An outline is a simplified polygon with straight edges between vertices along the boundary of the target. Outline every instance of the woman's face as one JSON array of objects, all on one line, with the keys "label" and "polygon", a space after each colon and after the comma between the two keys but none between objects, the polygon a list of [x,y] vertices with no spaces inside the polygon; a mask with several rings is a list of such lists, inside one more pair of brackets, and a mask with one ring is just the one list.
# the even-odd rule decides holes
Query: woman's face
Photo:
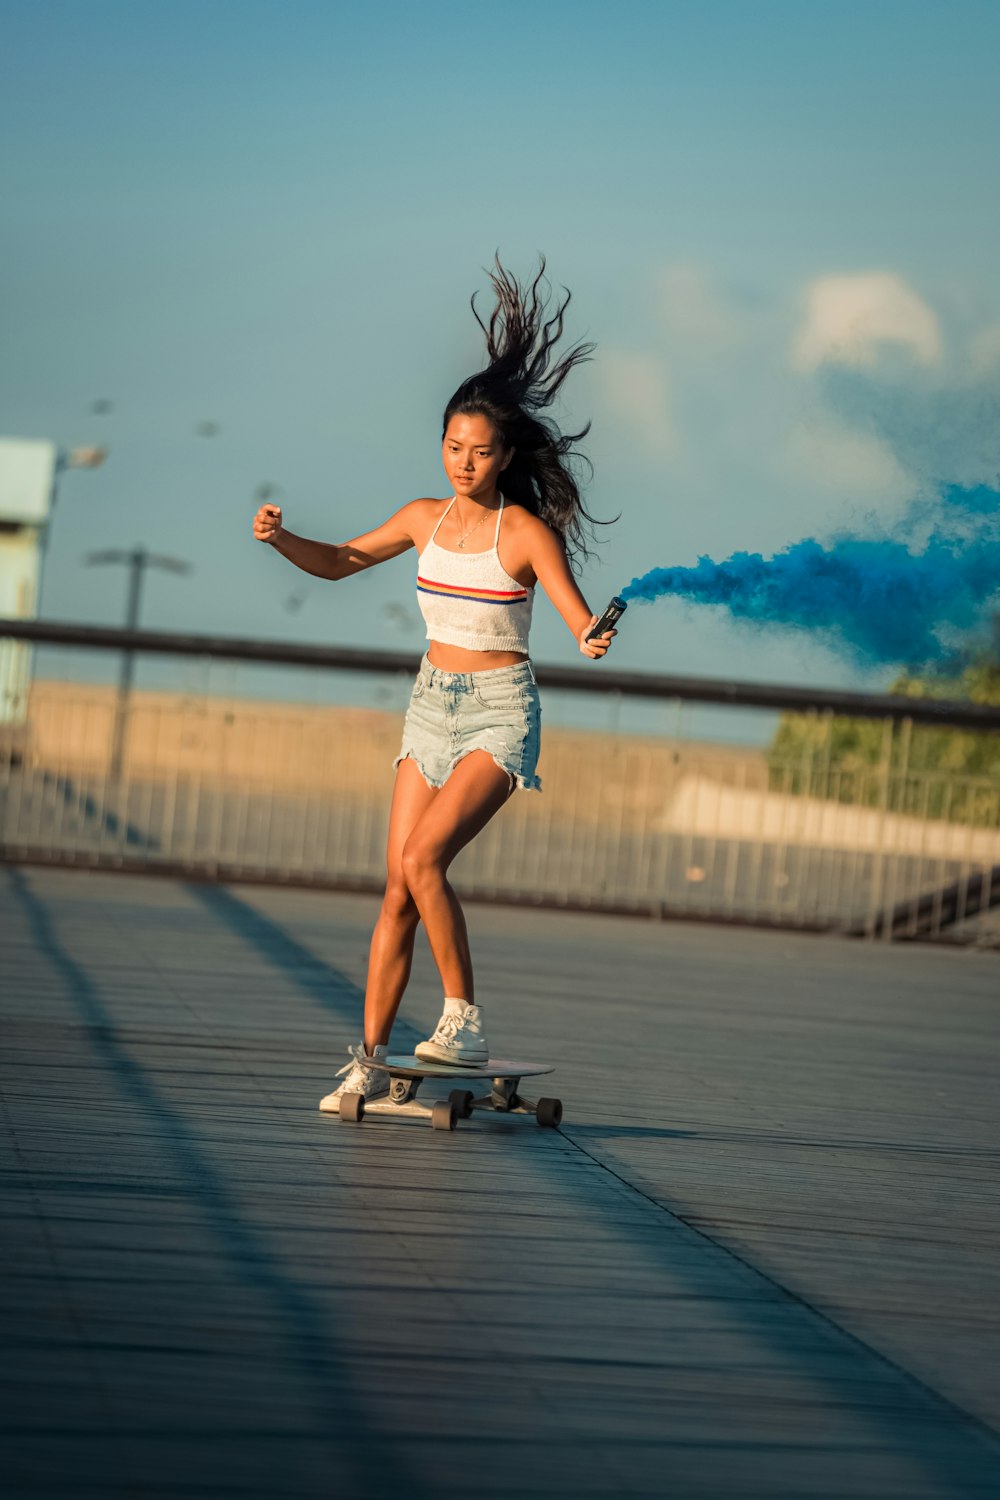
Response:
[{"label": "woman's face", "polygon": [[487,504],[495,501],[499,476],[509,463],[514,450],[505,450],[492,423],[482,414],[455,414],[449,421],[442,444],[442,455],[445,471],[458,496],[471,498]]}]

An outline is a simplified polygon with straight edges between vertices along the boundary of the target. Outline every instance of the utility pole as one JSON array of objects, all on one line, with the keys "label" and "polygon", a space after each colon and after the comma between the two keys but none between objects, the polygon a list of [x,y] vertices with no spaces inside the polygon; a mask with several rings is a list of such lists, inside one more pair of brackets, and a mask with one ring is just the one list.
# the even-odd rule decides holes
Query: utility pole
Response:
[{"label": "utility pole", "polygon": [[[140,615],[142,590],[146,568],[155,567],[177,574],[187,574],[193,571],[191,564],[179,559],[152,553],[138,545],[130,551],[112,549],[89,554],[85,560],[87,565],[98,565],[124,563],[130,568],[126,610],[125,628],[131,631],[138,630]],[[129,703],[134,673],[134,651],[126,649],[122,656],[109,763],[109,782],[120,783],[124,753]]]}]

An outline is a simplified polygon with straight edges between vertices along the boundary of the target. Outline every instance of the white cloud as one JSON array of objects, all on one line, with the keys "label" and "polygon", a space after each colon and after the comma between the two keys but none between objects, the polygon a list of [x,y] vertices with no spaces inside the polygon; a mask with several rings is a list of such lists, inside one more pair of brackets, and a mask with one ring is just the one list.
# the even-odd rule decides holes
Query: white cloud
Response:
[{"label": "white cloud", "polygon": [[669,377],[662,359],[653,353],[607,350],[602,350],[599,365],[599,379],[603,401],[610,414],[623,426],[639,437],[650,456],[661,457],[673,455],[678,449],[678,436],[673,414]]},{"label": "white cloud", "polygon": [[889,448],[874,435],[851,429],[827,413],[817,412],[789,428],[775,456],[775,472],[811,494],[827,493],[848,500],[858,499],[874,502],[897,502],[907,497],[912,489],[912,482]]},{"label": "white cloud", "polygon": [[859,367],[873,367],[886,344],[904,347],[920,365],[931,366],[941,359],[942,343],[938,322],[932,310],[899,276],[885,271],[862,274],[823,276],[806,288],[806,315],[792,350],[792,363],[797,369],[808,372],[829,361]]}]

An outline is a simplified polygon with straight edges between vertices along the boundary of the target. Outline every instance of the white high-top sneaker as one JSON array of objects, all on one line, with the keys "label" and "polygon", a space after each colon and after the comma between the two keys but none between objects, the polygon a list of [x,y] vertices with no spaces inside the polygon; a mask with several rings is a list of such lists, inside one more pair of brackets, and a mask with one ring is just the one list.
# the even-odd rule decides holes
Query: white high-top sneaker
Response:
[{"label": "white high-top sneaker", "polygon": [[477,1067],[489,1060],[489,1049],[483,1029],[480,1007],[468,1004],[462,1011],[446,1011],[442,1016],[431,1038],[415,1046],[415,1055],[423,1060]]},{"label": "white high-top sneaker", "polygon": [[[388,1093],[390,1085],[389,1073],[366,1065],[364,1046],[363,1042],[347,1049],[352,1060],[334,1075],[338,1077],[345,1075],[344,1082],[320,1101],[319,1108],[322,1112],[339,1113],[341,1096],[346,1093],[361,1093],[368,1100],[377,1098]],[[387,1046],[378,1043],[371,1056],[383,1058],[387,1055]]]}]

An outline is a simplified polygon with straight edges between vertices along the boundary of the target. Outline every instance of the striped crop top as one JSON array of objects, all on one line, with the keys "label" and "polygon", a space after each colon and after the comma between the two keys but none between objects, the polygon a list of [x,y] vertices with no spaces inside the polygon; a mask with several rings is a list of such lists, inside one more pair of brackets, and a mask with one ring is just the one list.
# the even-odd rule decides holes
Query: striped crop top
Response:
[{"label": "striped crop top", "polygon": [[527,653],[534,590],[515,581],[500,564],[498,545],[504,502],[501,496],[493,547],[489,551],[472,553],[447,550],[435,542],[436,533],[455,502],[454,497],[443,513],[418,561],[417,599],[427,627],[427,639],[479,651],[510,651]]}]

